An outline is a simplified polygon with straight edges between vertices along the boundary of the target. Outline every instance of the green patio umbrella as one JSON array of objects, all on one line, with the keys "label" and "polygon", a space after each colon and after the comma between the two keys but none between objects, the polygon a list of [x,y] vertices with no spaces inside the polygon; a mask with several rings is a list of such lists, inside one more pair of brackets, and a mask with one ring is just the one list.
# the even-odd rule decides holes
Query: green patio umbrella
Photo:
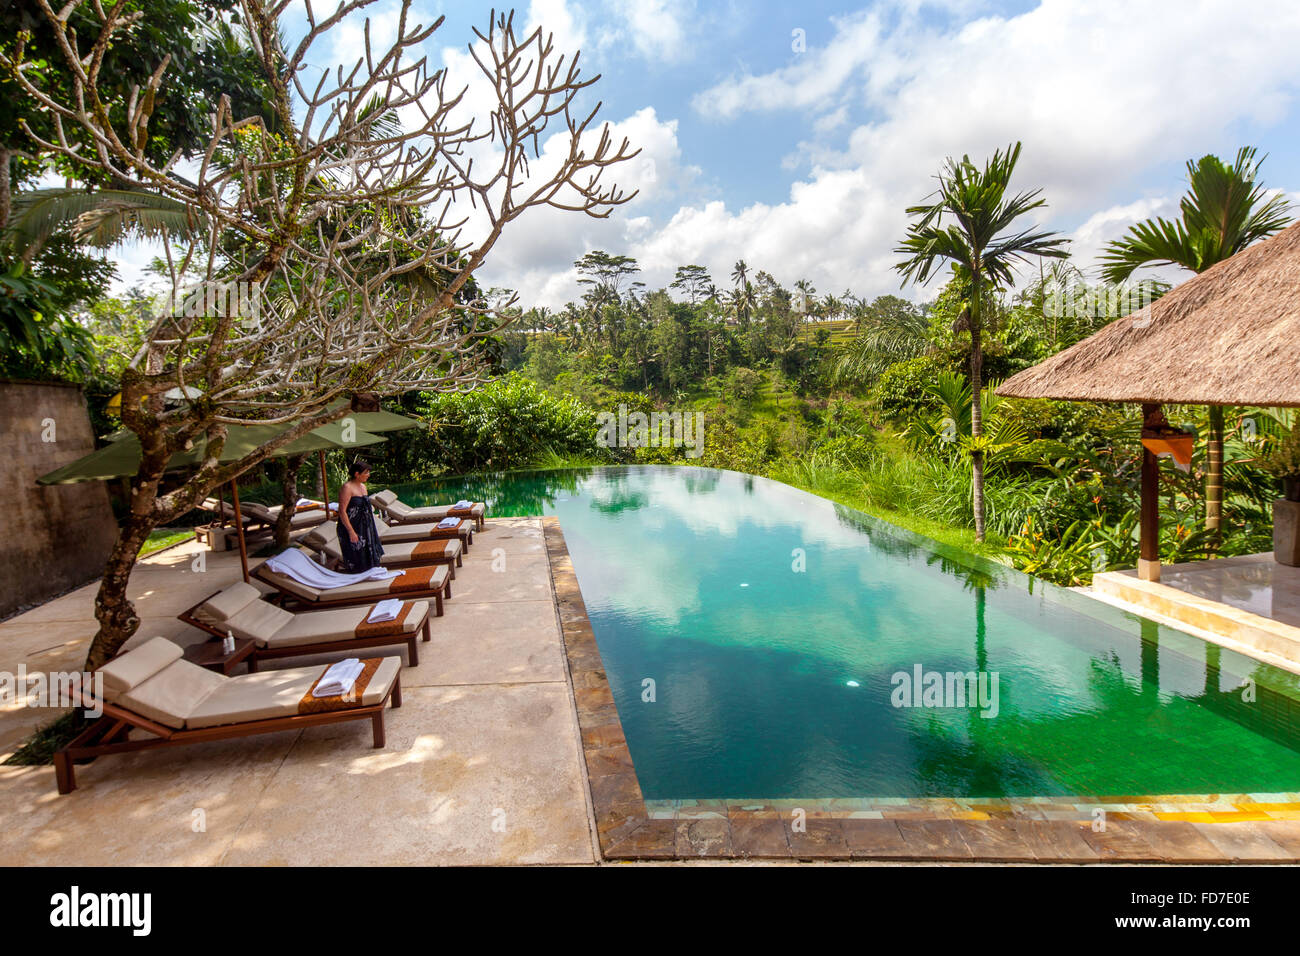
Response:
[{"label": "green patio umbrella", "polygon": [[[142,457],[138,437],[130,431],[121,431],[104,447],[37,478],[37,483],[43,485],[66,484],[97,480],[107,480],[135,475]],[[387,440],[360,427],[346,435],[340,423],[331,423],[319,427],[275,451],[270,457],[283,457],[336,448],[373,445]],[[225,463],[238,460],[271,440],[290,426],[281,425],[229,425],[226,441],[218,461]],[[190,450],[174,453],[166,468],[173,470],[196,466],[203,458],[206,450],[206,439],[200,438]]]},{"label": "green patio umbrella", "polygon": [[[357,429],[372,433],[378,433],[405,430],[422,426],[424,422],[399,414],[381,409],[374,412],[351,412],[345,418],[333,424],[342,429],[342,424],[351,418]],[[328,505],[329,493],[325,464],[325,449],[318,452],[318,458],[322,493]],[[341,400],[329,406],[335,410],[339,409],[345,402]]]},{"label": "green patio umbrella", "polygon": [[[43,485],[64,484],[129,477],[138,471],[142,453],[138,438],[134,433],[123,429],[104,447],[37,478],[37,483]],[[386,441],[384,437],[359,429],[346,428],[340,423],[329,423],[313,430],[276,450],[269,458],[286,457],[315,451],[320,453],[323,477],[323,454],[325,449],[368,446]],[[291,427],[292,423],[271,425],[229,425],[226,441],[218,460],[225,463],[240,459]],[[200,438],[190,450],[175,453],[167,464],[168,471],[193,467],[203,459],[206,449],[206,438]],[[244,579],[248,580],[247,552],[242,521],[236,521],[236,530]],[[237,481],[231,479],[232,503],[238,515],[239,505]],[[328,486],[325,490],[326,513],[328,516]]]},{"label": "green patio umbrella", "polygon": [[83,457],[58,468],[36,479],[37,483],[43,485],[69,484],[97,480],[109,480],[135,474],[138,468],[141,456],[141,450],[138,439],[133,433],[127,432],[125,436],[117,439]]}]

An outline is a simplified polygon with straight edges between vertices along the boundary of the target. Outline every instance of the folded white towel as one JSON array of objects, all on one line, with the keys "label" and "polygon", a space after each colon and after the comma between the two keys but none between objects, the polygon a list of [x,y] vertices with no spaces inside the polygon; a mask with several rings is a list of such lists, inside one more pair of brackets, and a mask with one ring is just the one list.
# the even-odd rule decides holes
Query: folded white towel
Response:
[{"label": "folded white towel", "polygon": [[296,506],[301,507],[307,505],[319,505],[321,503],[312,499],[304,498],[299,498],[296,503]]},{"label": "folded white towel", "polygon": [[456,527],[459,525],[460,519],[453,517],[445,517],[437,523],[436,527],[440,529],[446,529]]},{"label": "folded white towel", "polygon": [[473,507],[473,503],[467,500],[461,500],[452,506],[453,510],[467,510]]},{"label": "folded white towel", "polygon": [[395,620],[401,610],[403,602],[399,599],[386,599],[376,604],[367,619],[370,623],[379,623]]},{"label": "folded white towel", "polygon": [[331,665],[325,672],[313,690],[313,697],[317,698],[347,694],[352,688],[364,667],[358,658],[349,658]]},{"label": "folded white towel", "polygon": [[386,580],[404,572],[396,570],[391,570],[378,566],[363,572],[350,574],[329,570],[312,561],[306,553],[294,547],[268,559],[266,565],[272,571],[287,576],[298,582],[320,590],[329,590],[369,580]]}]

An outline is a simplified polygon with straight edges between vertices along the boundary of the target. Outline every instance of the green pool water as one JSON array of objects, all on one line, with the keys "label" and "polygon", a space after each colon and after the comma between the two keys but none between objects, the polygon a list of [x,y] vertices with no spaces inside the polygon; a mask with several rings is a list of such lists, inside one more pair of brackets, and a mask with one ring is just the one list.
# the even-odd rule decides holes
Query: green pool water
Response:
[{"label": "green pool water", "polygon": [[[766,479],[698,468],[631,467],[477,477],[396,489],[411,504],[469,497],[487,501],[493,515],[555,514],[561,523],[646,799],[755,799],[1073,795],[1088,796],[1300,791],[1300,734],[1296,733],[1300,678],[982,559],[956,552],[834,503]],[[917,667],[926,674],[984,674],[987,707],[949,695],[903,703],[901,686],[915,687]]]}]

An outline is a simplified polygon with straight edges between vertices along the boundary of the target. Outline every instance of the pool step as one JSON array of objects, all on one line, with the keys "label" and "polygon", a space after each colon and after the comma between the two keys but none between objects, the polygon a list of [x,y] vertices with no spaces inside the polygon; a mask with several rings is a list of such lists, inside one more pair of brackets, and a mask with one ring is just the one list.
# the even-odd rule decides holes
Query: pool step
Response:
[{"label": "pool step", "polygon": [[1218,644],[1296,673],[1300,673],[1300,628],[1160,583],[1140,580],[1132,570],[1094,574],[1091,596]]}]

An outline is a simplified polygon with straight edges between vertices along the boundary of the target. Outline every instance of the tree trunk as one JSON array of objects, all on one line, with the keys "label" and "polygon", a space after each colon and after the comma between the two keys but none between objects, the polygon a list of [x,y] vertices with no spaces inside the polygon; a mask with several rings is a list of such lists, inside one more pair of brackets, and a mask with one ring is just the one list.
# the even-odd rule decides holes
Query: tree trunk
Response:
[{"label": "tree trunk", "polygon": [[277,549],[289,548],[292,520],[296,512],[296,504],[298,499],[297,482],[298,473],[307,456],[306,454],[280,460],[284,471],[282,479],[282,507],[274,528],[274,538]]},{"label": "tree trunk", "polygon": [[1206,512],[1205,526],[1210,533],[1211,546],[1217,550],[1222,537],[1222,518],[1224,467],[1224,411],[1222,406],[1212,404],[1209,408],[1209,429],[1207,437]]},{"label": "tree trunk", "polygon": [[87,670],[94,670],[111,659],[138,628],[140,623],[133,604],[126,596],[128,581],[141,549],[156,525],[152,515],[129,514],[123,523],[107,563],[95,601],[95,615],[100,627],[91,644],[85,666]]},{"label": "tree trunk", "polygon": [[6,145],[0,143],[0,230],[7,226],[11,208],[11,174],[10,170],[11,158],[11,152]]},{"label": "tree trunk", "polygon": [[[135,431],[141,446],[141,459],[136,475],[131,479],[127,505],[127,515],[120,526],[118,537],[108,559],[95,602],[95,615],[100,627],[90,645],[85,666],[87,670],[94,670],[112,658],[140,626],[133,604],[126,598],[129,578],[141,549],[152,531],[166,516],[156,506],[159,487],[171,455],[163,428],[158,424],[157,415],[161,408],[161,397],[153,396],[147,399],[148,414],[142,413],[140,392],[128,369],[122,384],[122,408],[123,424]],[[146,359],[146,374],[153,374],[161,361],[152,349]]]},{"label": "tree trunk", "polygon": [[[982,360],[981,317],[979,313],[979,297],[981,292],[977,281],[972,281],[972,301],[969,311],[971,342],[971,356],[970,360],[972,400],[971,417],[971,436],[977,441],[983,434],[981,395],[982,387]],[[973,506],[976,541],[982,542],[985,537],[984,454],[980,449],[971,452]]]},{"label": "tree trunk", "polygon": [[127,514],[120,527],[118,536],[108,559],[95,601],[95,616],[100,626],[90,645],[85,665],[87,670],[93,670],[110,660],[136,631],[140,622],[126,594],[129,578],[142,547],[162,518],[154,505],[158,489],[169,455],[165,442],[156,434],[141,436],[141,443],[145,449],[137,476],[131,480]]}]

